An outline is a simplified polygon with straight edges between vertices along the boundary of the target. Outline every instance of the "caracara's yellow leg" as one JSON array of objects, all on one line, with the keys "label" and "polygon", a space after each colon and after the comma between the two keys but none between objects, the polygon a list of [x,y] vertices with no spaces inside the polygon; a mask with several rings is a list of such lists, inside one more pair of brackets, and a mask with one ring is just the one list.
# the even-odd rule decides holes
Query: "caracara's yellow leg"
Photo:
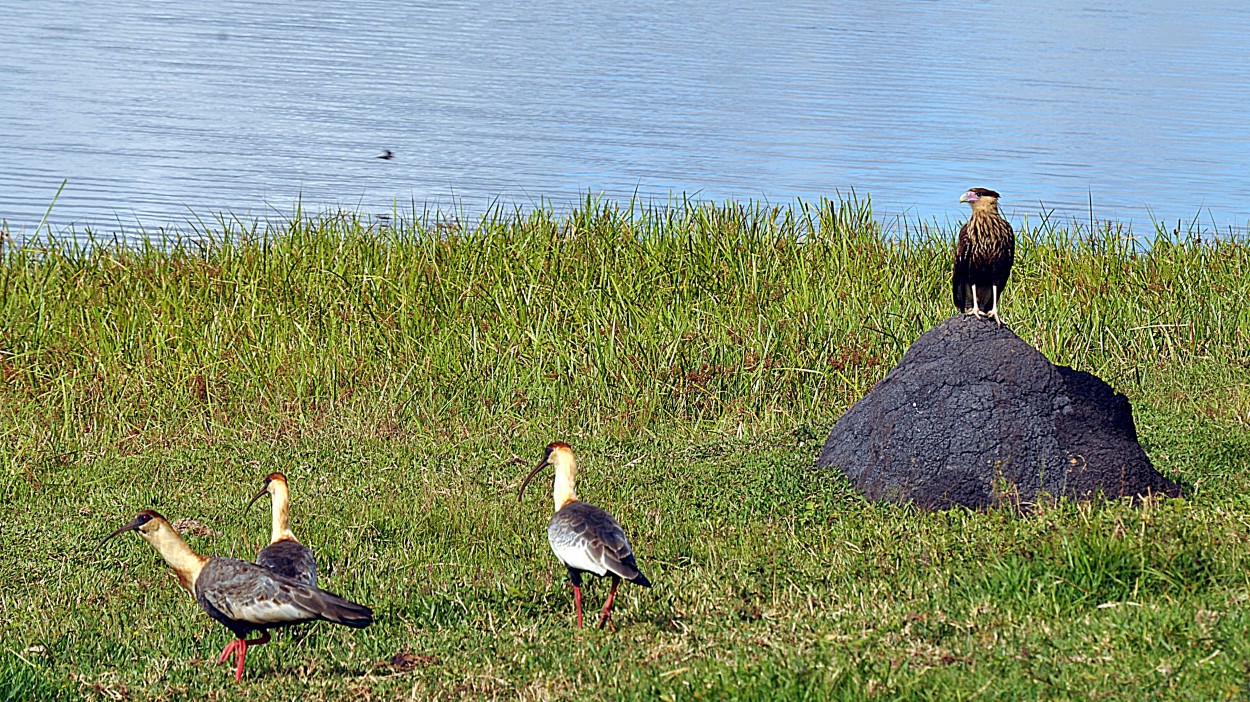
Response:
[{"label": "caracara's yellow leg", "polygon": [[972,295],[972,307],[970,313],[979,318],[983,317],[984,315],[980,310],[975,284],[971,285]]},{"label": "caracara's yellow leg", "polygon": [[989,315],[995,319],[998,323],[1000,327],[1002,324],[997,312],[997,287],[995,284],[992,288],[992,306]]}]

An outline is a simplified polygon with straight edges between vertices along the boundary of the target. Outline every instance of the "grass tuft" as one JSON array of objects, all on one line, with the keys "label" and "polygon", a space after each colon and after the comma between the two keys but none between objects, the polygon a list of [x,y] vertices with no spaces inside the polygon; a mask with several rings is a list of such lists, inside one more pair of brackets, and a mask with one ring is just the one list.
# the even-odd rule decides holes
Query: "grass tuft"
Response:
[{"label": "grass tuft", "polygon": [[[147,506],[208,526],[188,541],[207,554],[252,558],[267,535],[268,515],[242,507],[268,471],[283,470],[292,482],[294,531],[315,549],[326,587],[373,606],[378,622],[361,632],[319,624],[283,634],[250,656],[243,691],[258,698],[622,699],[1174,697],[1211,698],[1244,694],[1250,662],[1247,630],[1250,482],[1250,245],[1159,230],[1148,247],[1115,223],[1024,226],[1004,307],[1007,324],[1054,361],[1098,374],[1131,399],[1143,444],[1160,471],[1193,487],[1188,498],[1142,505],[1056,503],[1024,517],[1008,511],[924,513],[910,507],[869,505],[841,479],[811,465],[830,425],[896,363],[918,335],[948,316],[953,231],[926,226],[884,230],[866,198],[790,205],[681,203],[663,208],[588,199],[571,213],[491,211],[479,218],[429,213],[378,221],[339,212],[260,226],[222,217],[193,238],[138,242],[59,240],[4,244],[0,268],[0,699],[71,697],[103,699],[218,698],[242,694],[214,657],[230,638],[175,587],[159,557],[135,538],[118,538],[97,552],[98,539]],[[579,494],[620,518],[655,588],[622,587],[615,634],[572,629],[572,598],[543,535],[550,502],[541,489],[516,502],[519,480],[553,438],[572,442],[582,465]],[[586,609],[596,612],[608,588],[589,583]]]}]

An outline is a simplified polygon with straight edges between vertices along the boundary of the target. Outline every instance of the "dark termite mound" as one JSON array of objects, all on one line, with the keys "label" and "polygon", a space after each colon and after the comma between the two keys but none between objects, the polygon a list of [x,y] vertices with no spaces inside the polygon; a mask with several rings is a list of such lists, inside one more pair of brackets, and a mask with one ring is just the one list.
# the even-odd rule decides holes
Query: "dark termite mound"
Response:
[{"label": "dark termite mound", "polygon": [[911,502],[926,508],[990,506],[1006,500],[1025,506],[1044,496],[1078,498],[1161,495],[1180,496],[1180,487],[1156,471],[1139,444],[1129,402],[1095,375],[1056,365],[1006,327],[989,320],[959,314],[924,334],[910,347],[897,366],[837,422],[816,462],[818,466],[840,468],[871,501]]}]

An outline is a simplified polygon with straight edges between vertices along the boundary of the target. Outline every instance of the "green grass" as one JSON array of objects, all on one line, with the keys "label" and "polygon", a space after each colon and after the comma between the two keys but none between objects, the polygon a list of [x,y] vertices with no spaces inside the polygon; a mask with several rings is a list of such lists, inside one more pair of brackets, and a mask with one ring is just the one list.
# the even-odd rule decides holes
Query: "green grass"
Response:
[{"label": "green grass", "polygon": [[[640,208],[590,201],[573,213],[495,213],[470,221],[431,216],[380,227],[346,214],[299,218],[270,228],[216,226],[210,243],[149,246],[4,245],[0,271],[0,699],[258,699],[726,699],[1217,698],[1246,695],[1250,674],[1250,562],[1250,244],[1159,233],[1148,248],[1115,224],[1025,227],[1003,311],[1014,330],[1053,360],[1098,374],[1131,398],[1143,444],[1159,469],[1191,487],[1185,500],[1047,506],[1030,515],[869,505],[839,478],[811,467],[821,441],[836,418],[889,370],[916,336],[948,316],[952,231],[882,232],[866,202]],[[203,553],[251,558],[266,539],[267,512],[241,508],[273,469],[291,478],[295,532],[316,550],[326,587],[373,606],[378,621],[363,632],[320,624],[282,633],[251,653],[243,685],[212,662],[230,637],[179,590],[158,555],[131,534],[95,551],[100,538],[146,507],[211,528],[188,541]],[[580,496],[611,511],[625,524],[654,589],[622,586],[615,634],[572,627],[572,596],[544,538],[550,498],[533,492],[518,506],[514,488],[552,439],[572,442],[582,465]],[[595,581],[586,589],[589,612],[601,605],[607,586]],[[401,651],[421,657],[410,671],[386,663]]]}]

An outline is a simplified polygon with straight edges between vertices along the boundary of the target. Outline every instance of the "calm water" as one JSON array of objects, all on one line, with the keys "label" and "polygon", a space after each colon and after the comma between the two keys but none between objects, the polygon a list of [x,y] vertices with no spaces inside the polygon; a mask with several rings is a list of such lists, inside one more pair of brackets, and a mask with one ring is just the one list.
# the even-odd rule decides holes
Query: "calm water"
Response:
[{"label": "calm water", "polygon": [[495,198],[523,205],[543,198],[563,208],[588,191],[658,199],[684,191],[706,198],[767,198],[778,203],[854,190],[871,195],[879,213],[948,222],[964,216],[956,199],[969,185],[996,187],[1016,220],[1052,209],[1061,217],[1095,217],[1128,220],[1144,231],[1152,220],[1199,219],[1204,228],[1246,227],[1250,213],[1250,2],[1217,0],[1199,5],[1154,0],[1011,3],[902,1],[886,11],[876,2],[665,2],[637,9],[615,2],[318,1],[0,2],[6,45],[0,53],[0,214],[13,234],[31,233],[64,178],[69,180],[50,217],[56,228],[88,226],[100,232],[181,225],[223,210],[245,217],[283,217],[300,197],[306,209],[339,207],[373,213],[424,205],[481,210]]}]

